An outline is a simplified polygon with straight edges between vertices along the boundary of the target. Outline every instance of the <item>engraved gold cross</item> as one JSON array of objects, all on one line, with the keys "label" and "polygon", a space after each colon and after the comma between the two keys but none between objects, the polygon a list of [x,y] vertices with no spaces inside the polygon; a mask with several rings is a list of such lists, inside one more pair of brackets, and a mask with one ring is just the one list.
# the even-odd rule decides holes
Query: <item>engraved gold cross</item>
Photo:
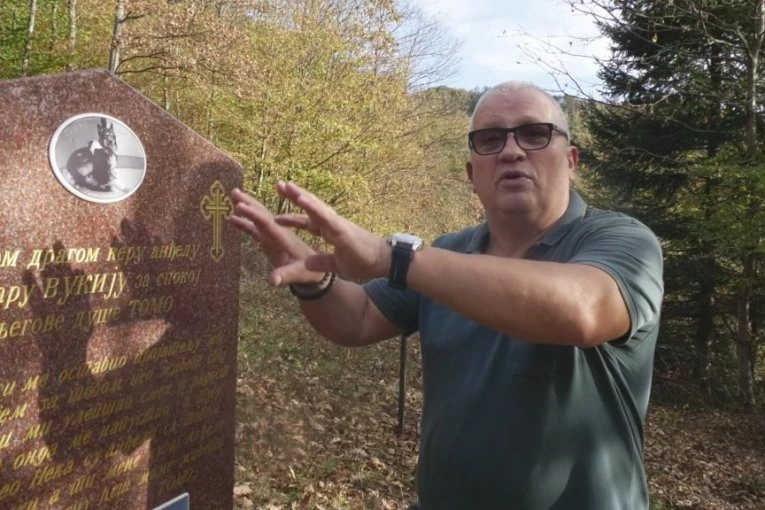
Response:
[{"label": "engraved gold cross", "polygon": [[213,244],[210,251],[212,259],[219,263],[224,254],[224,250],[222,242],[222,228],[223,220],[229,217],[233,210],[233,205],[231,200],[226,194],[223,186],[217,179],[211,186],[208,194],[203,197],[200,205],[200,209],[205,219],[213,221]]}]

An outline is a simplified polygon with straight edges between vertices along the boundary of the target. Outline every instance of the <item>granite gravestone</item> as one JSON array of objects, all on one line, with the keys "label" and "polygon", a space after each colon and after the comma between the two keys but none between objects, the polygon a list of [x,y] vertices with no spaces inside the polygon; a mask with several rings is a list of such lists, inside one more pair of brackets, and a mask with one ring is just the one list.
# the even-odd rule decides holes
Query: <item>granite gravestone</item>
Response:
[{"label": "granite gravestone", "polygon": [[105,71],[89,71],[0,82],[0,182],[2,209],[0,216],[0,508],[151,509],[188,492],[192,509],[231,509],[234,468],[234,420],[238,307],[239,235],[224,221],[233,208],[227,193],[241,182],[241,167],[124,82]]}]

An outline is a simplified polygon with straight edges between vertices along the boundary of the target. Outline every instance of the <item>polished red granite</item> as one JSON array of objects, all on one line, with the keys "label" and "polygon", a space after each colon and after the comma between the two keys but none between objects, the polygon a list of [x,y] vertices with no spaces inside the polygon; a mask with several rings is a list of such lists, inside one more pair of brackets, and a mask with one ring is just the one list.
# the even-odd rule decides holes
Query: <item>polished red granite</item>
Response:
[{"label": "polished red granite", "polygon": [[239,260],[239,234],[224,221],[231,208],[227,193],[242,182],[239,165],[124,82],[105,71],[88,71],[0,82],[0,327],[0,508],[148,509],[187,492],[193,509],[232,509]]}]

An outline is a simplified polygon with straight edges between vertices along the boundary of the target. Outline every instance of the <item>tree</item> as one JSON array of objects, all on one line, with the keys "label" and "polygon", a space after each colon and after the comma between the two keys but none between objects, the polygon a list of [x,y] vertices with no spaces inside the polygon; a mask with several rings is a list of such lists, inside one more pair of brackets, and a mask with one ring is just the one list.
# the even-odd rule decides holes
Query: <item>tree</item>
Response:
[{"label": "tree", "polygon": [[[732,198],[727,192],[728,181],[708,169],[723,164],[755,172],[752,164],[756,142],[757,85],[763,76],[758,61],[762,41],[761,0],[736,3],[687,0],[663,3],[644,0],[593,2],[612,17],[598,17],[599,27],[613,42],[614,56],[600,71],[612,104],[608,107],[594,105],[586,112],[593,138],[591,166],[601,182],[616,189],[627,205],[651,223],[666,242],[668,265],[667,292],[669,309],[678,315],[666,318],[695,323],[696,376],[708,383],[706,372],[715,313],[729,314],[730,310],[716,305],[722,291],[737,304],[737,346],[742,404],[752,405],[751,376],[755,360],[748,357],[752,351],[750,306],[756,283],[758,224],[747,223],[754,231],[743,237],[750,245],[732,253],[724,242],[729,242],[696,225],[708,225],[713,221],[723,221],[719,205],[724,196],[744,208],[756,197],[749,190]],[[678,281],[679,274],[692,278],[691,282]],[[691,308],[683,304],[687,300],[696,304]]]}]

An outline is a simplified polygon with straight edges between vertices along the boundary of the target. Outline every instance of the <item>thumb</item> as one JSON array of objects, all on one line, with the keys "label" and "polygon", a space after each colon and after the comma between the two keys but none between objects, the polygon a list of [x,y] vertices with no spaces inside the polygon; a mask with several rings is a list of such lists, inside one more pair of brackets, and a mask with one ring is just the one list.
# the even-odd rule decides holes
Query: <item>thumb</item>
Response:
[{"label": "thumb", "polygon": [[273,286],[282,286],[297,283],[313,283],[319,281],[325,272],[338,272],[332,255],[328,254],[316,254],[294,262],[284,265],[273,270],[269,277],[269,283]]}]

